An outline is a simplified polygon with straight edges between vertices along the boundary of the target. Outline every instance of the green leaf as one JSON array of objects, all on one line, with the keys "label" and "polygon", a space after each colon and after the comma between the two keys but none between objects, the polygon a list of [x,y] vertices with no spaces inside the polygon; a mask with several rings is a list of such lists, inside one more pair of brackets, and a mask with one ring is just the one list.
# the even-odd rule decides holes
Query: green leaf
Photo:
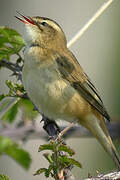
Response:
[{"label": "green leaf", "polygon": [[24,39],[20,36],[14,36],[12,39],[11,43],[14,47],[15,43],[17,45],[22,45],[23,47],[24,43]]},{"label": "green leaf", "polygon": [[3,98],[0,102],[0,121],[3,117],[11,108],[12,107],[18,102],[19,102],[20,98],[12,97],[7,97]]},{"label": "green leaf", "polygon": [[37,175],[39,175],[46,172],[47,169],[45,168],[41,168],[37,170],[34,174],[34,176]]},{"label": "green leaf", "polygon": [[14,96],[18,97],[18,94],[23,94],[25,92],[22,84],[14,83],[12,81],[8,80],[6,80],[6,84],[9,89],[9,93],[5,96],[12,96],[16,97]]},{"label": "green leaf", "polygon": [[13,159],[24,168],[27,169],[29,168],[31,161],[31,159],[29,153],[19,147],[18,144],[14,143],[10,138],[8,138],[0,136],[0,152],[1,156],[3,154],[5,154],[9,156]]},{"label": "green leaf", "polygon": [[75,152],[68,146],[64,145],[60,145],[58,148],[58,151],[62,151],[66,152],[71,156],[75,154]]},{"label": "green leaf", "polygon": [[1,174],[0,175],[0,180],[10,180],[7,175]]},{"label": "green leaf", "polygon": [[35,175],[39,175],[43,173],[44,173],[46,177],[49,177],[52,169],[53,169],[52,165],[50,165],[48,169],[46,168],[41,168],[35,172],[34,177]]},{"label": "green leaf", "polygon": [[21,49],[25,44],[24,45],[24,41],[23,39],[19,33],[13,29],[11,29],[7,27],[0,27],[0,60],[4,58],[7,58],[5,59],[9,60],[11,55],[16,54],[18,54]]},{"label": "green leaf", "polygon": [[0,47],[0,60],[5,58],[5,59],[9,60],[10,56],[17,53],[19,51],[16,51],[16,49],[11,47],[3,46],[5,47]]},{"label": "green leaf", "polygon": [[5,137],[0,136],[0,155],[5,152],[6,148],[10,147],[8,146],[13,146],[14,144],[12,140],[8,138],[3,138]]},{"label": "green leaf", "polygon": [[66,166],[66,167],[72,165],[74,165],[80,168],[83,166],[79,163],[79,162],[72,158],[68,158],[67,156],[59,156],[59,160],[61,163],[62,164]]},{"label": "green leaf", "polygon": [[17,92],[19,89],[20,93],[24,93],[25,92],[22,84],[14,83],[12,81],[8,80],[6,80],[6,85],[8,86],[9,90],[9,95],[8,93],[9,97],[11,95],[16,95]]},{"label": "green leaf", "polygon": [[14,48],[14,53],[18,53],[22,48],[24,45],[24,41],[22,37],[20,36],[14,36],[10,42],[10,44],[14,47],[13,50]]},{"label": "green leaf", "polygon": [[6,152],[6,154],[13,158],[16,162],[20,164],[23,168],[28,169],[29,169],[31,161],[31,159],[29,153],[24,150],[20,148],[15,145],[13,146],[11,146],[7,148],[5,152]]},{"label": "green leaf", "polygon": [[40,146],[38,152],[40,152],[46,150],[52,150],[53,152],[54,146],[53,144],[44,144]]},{"label": "green leaf", "polygon": [[1,26],[0,27],[0,34],[1,34],[8,38],[16,35],[16,36],[20,35],[19,36],[21,35],[15,30],[7,27]]},{"label": "green leaf", "polygon": [[30,120],[35,118],[38,114],[38,112],[33,110],[34,107],[31,101],[27,99],[20,99],[19,104],[20,109],[24,112],[24,117],[25,119],[29,119]]},{"label": "green leaf", "polygon": [[1,37],[0,35],[0,47],[5,47],[4,44],[8,42],[8,39],[5,37]]},{"label": "green leaf", "polygon": [[46,169],[45,174],[46,177],[49,177],[51,172],[53,168],[52,164],[51,166],[50,164],[48,169]]},{"label": "green leaf", "polygon": [[9,122],[10,123],[12,123],[14,121],[18,111],[18,103],[17,103],[3,116],[3,120],[5,120]]},{"label": "green leaf", "polygon": [[4,94],[1,94],[0,97],[0,101],[6,97]]},{"label": "green leaf", "polygon": [[15,85],[12,81],[8,80],[6,80],[6,84],[10,90],[14,91],[15,87]]},{"label": "green leaf", "polygon": [[44,153],[43,156],[47,159],[50,164],[53,163],[53,160],[50,154],[48,153]]},{"label": "green leaf", "polygon": [[80,164],[77,160],[76,160],[72,158],[68,158],[69,163],[74,165],[80,168],[82,168],[81,162]]},{"label": "green leaf", "polygon": [[8,47],[4,47],[0,48],[0,60],[5,58],[5,59],[9,60],[10,56],[10,55],[14,54],[14,50],[12,48]]}]

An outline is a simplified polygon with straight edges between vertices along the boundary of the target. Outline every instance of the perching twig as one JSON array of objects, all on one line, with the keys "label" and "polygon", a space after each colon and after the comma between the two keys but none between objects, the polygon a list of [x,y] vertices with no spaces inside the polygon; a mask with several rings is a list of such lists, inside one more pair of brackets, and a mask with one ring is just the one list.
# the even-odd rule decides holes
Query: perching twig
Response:
[{"label": "perching twig", "polygon": [[73,45],[86,31],[90,26],[91,25],[95,22],[100,15],[102,15],[103,12],[111,5],[114,0],[109,0],[103,4],[100,8],[101,9],[97,9],[99,10],[94,14],[92,18],[90,18],[90,20],[82,27],[83,28],[79,30],[81,31],[77,31],[79,32],[68,42],[67,46],[69,47]]},{"label": "perching twig", "polygon": [[66,127],[59,133],[58,138],[60,138],[70,130],[77,122],[77,120],[76,120],[71,123]]}]

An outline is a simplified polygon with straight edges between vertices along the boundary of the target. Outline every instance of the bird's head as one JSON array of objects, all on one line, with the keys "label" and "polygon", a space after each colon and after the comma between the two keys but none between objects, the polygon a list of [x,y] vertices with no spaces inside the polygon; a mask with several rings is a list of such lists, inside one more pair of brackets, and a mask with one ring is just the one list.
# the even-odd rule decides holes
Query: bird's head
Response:
[{"label": "bird's head", "polygon": [[66,38],[64,33],[60,26],[54,21],[48,18],[36,16],[37,17],[27,17],[19,13],[19,15],[22,17],[16,16],[15,17],[25,24],[24,39],[27,45],[32,45],[36,44],[44,48],[58,48],[60,46],[66,46],[67,42],[66,43]]}]

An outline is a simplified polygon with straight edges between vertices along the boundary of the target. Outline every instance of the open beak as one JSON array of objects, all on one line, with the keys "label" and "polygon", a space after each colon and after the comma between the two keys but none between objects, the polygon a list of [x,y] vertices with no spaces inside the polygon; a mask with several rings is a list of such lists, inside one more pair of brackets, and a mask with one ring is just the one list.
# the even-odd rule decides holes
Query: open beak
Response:
[{"label": "open beak", "polygon": [[35,25],[35,23],[32,19],[32,18],[28,16],[29,17],[27,17],[23,15],[17,11],[16,11],[18,14],[19,15],[22,17],[15,16],[17,19],[26,24],[30,24]]}]

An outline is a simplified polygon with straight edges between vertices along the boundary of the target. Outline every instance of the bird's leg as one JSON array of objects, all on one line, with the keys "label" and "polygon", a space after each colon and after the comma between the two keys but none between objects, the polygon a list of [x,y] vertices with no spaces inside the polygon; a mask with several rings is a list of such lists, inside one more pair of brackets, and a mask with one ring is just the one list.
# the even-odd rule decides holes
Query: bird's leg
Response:
[{"label": "bird's leg", "polygon": [[40,120],[44,122],[44,123],[43,127],[46,132],[47,132],[50,137],[54,138],[60,133],[60,129],[56,122],[55,121],[50,119],[43,115],[42,116],[42,120]]}]

